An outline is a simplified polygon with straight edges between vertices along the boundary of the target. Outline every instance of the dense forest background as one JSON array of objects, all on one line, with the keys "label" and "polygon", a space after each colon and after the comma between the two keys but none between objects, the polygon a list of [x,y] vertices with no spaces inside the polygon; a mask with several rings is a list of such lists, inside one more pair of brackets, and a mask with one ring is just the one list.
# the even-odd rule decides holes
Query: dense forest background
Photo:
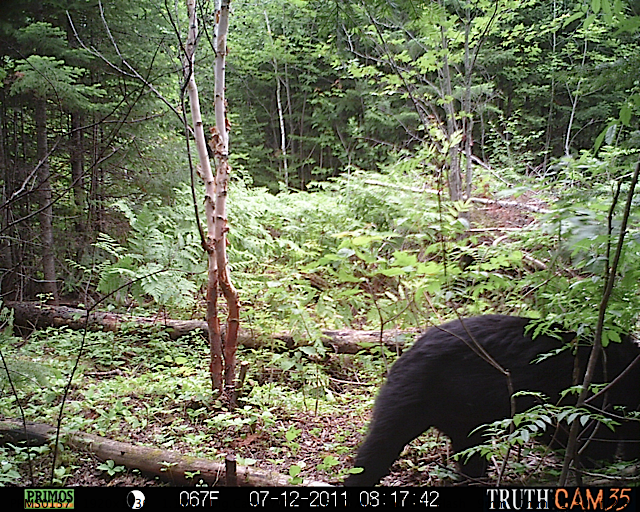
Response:
[{"label": "dense forest background", "polygon": [[[526,180],[543,185],[553,182],[564,169],[607,143],[626,153],[637,148],[638,64],[635,2],[584,2],[418,2],[394,3],[234,2],[227,82],[234,180],[246,188],[262,187],[272,193],[314,190],[361,172],[383,172],[400,163],[424,176],[414,186],[463,179],[464,184],[449,183],[454,200],[486,186],[473,169],[494,169],[493,175],[513,185]],[[41,293],[89,303],[99,275],[95,268],[109,256],[98,244],[108,238],[123,243],[136,214],[188,202],[181,194],[190,182],[183,126],[177,112],[181,110],[180,38],[185,16],[183,9],[146,2],[28,2],[3,6],[0,165],[2,172],[2,295],[7,299],[32,299]],[[204,2],[198,64],[201,97],[212,98],[212,5]],[[205,122],[212,119],[212,100],[203,103]]]},{"label": "dense forest background", "polygon": [[[345,449],[332,447],[331,458],[312,466],[299,465],[297,438],[308,430],[289,418],[277,424],[263,413],[279,392],[262,387],[277,382],[289,386],[287,404],[311,412],[306,399],[336,401],[346,385],[353,396],[364,392],[361,381],[376,385],[397,351],[369,344],[371,360],[329,360],[323,329],[419,329],[452,316],[496,312],[540,317],[586,333],[595,326],[624,215],[629,218],[620,250],[602,342],[616,341],[634,328],[640,308],[640,237],[637,200],[630,185],[640,146],[640,2],[633,0],[473,0],[404,1],[232,0],[226,75],[226,96],[230,132],[229,267],[241,300],[242,326],[270,338],[270,353],[249,349],[241,356],[258,364],[248,378],[255,392],[235,418],[227,411],[206,428],[225,430],[221,441],[255,435],[256,427],[279,432],[282,461],[291,476],[337,477],[355,440]],[[204,193],[188,125],[182,58],[189,23],[183,3],[121,0],[3,1],[0,10],[0,291],[3,304],[34,301],[188,319],[203,319],[207,259],[200,242],[195,209],[202,215]],[[203,428],[203,411],[221,406],[207,402],[205,368],[185,339],[168,348],[150,333],[138,338],[129,331],[91,340],[85,378],[97,378],[84,396],[98,412],[76,417],[74,427],[114,434],[118,419],[145,442],[159,441],[127,404],[131,391],[109,387],[104,397],[128,396],[117,408],[99,402],[100,372],[136,372],[164,365],[176,382],[186,374],[196,382],[157,407]],[[198,2],[200,25],[196,69],[206,133],[213,134],[215,2]],[[5,328],[3,349],[23,375],[41,375],[42,368],[29,367],[29,351],[59,354],[86,342],[70,332],[37,331],[25,347]],[[50,418],[62,385],[54,377],[44,393],[29,391],[36,417]],[[345,414],[361,429],[366,401]],[[283,347],[268,335],[284,331],[294,340]],[[3,327],[13,325],[11,308],[2,310]],[[69,463],[58,481],[69,481]],[[6,469],[6,482],[21,478]],[[65,358],[49,365],[65,370]]]}]

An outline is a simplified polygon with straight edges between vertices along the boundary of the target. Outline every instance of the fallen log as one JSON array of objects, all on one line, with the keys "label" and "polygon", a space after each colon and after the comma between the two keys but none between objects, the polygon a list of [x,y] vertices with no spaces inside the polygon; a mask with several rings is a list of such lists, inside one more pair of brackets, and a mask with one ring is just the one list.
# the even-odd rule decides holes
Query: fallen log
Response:
[{"label": "fallen log", "polygon": [[[67,432],[63,437],[70,446],[79,451],[87,451],[103,461],[113,460],[115,464],[125,466],[130,469],[137,469],[145,474],[159,478],[174,485],[184,485],[191,486],[202,480],[210,485],[223,485],[226,479],[225,464],[186,455],[173,451],[121,442],[82,432]],[[14,444],[29,438],[31,446],[45,444],[55,440],[55,428],[45,424],[27,422],[26,426],[19,420],[1,420],[0,425],[0,444],[9,442]],[[236,484],[240,486],[263,487],[277,487],[290,485],[290,477],[276,472],[262,470],[245,466],[236,466]],[[325,483],[305,480],[301,486],[329,486]],[[187,473],[199,472],[194,478],[187,478]]]},{"label": "fallen log", "polygon": [[[87,310],[65,306],[57,306],[33,302],[8,302],[4,304],[14,311],[14,326],[30,330],[51,327],[66,327],[76,330],[84,329],[93,330],[117,331],[125,325],[134,325],[143,328],[164,328],[172,339],[177,339],[196,330],[201,330],[204,336],[208,337],[208,327],[206,322],[201,320],[177,320],[161,316],[153,318],[126,315],[110,312],[92,311],[87,315]],[[322,342],[331,352],[353,354],[364,348],[379,344],[381,332],[360,330],[343,329],[322,331]],[[278,333],[271,335],[261,335],[250,329],[240,328],[238,335],[239,344],[248,348],[258,348],[274,340],[282,341],[289,350],[297,345],[290,333]],[[403,331],[392,329],[385,330],[382,336],[382,343],[391,349],[402,348],[418,331]]]},{"label": "fallen log", "polygon": [[37,329],[49,327],[58,327],[65,326],[75,330],[86,328],[91,330],[117,331],[125,324],[134,324],[141,327],[161,327],[167,330],[172,339],[176,339],[199,328],[207,333],[207,325],[205,321],[195,320],[175,320],[160,316],[152,318],[124,315],[112,312],[92,311],[87,315],[87,310],[64,306],[57,306],[33,302],[6,302],[6,306],[14,310],[14,325],[29,329]]}]

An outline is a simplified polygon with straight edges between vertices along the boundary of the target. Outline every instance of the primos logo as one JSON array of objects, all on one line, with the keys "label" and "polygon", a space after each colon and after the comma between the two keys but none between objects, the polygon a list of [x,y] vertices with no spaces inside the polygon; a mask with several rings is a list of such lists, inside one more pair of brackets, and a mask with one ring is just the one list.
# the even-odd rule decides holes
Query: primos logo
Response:
[{"label": "primos logo", "polygon": [[74,490],[66,489],[24,489],[24,509],[74,509]]}]

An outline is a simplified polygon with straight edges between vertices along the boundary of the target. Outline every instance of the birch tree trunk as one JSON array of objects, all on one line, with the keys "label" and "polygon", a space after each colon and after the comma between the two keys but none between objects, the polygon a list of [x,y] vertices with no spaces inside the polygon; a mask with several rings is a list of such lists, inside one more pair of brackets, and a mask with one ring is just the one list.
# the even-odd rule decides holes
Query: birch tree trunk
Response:
[{"label": "birch tree trunk", "polygon": [[[280,133],[280,138],[281,152],[283,160],[283,170],[285,187],[288,188],[289,184],[288,164],[286,146],[286,134],[281,95],[281,79],[279,73],[277,57],[274,55],[272,64],[273,64],[276,83],[276,97],[279,121]],[[265,9],[264,13],[267,31],[272,47],[272,51],[275,51],[275,46],[267,12]]]},{"label": "birch tree trunk", "polygon": [[[225,71],[227,50],[227,38],[229,22],[229,10],[230,0],[222,0],[217,16],[218,26],[216,41],[215,86],[215,96],[214,103],[216,119],[216,126],[214,134],[214,152],[216,163],[216,192],[215,217],[215,251],[217,262],[219,284],[226,299],[228,310],[226,336],[224,343],[225,381],[225,390],[229,398],[234,396],[237,341],[239,325],[239,297],[237,291],[231,282],[227,260],[226,250],[228,226],[226,210],[226,200],[228,193],[229,176],[231,169],[228,162],[229,150],[228,123],[226,112],[225,85]],[[219,136],[216,144],[215,134]]]},{"label": "birch tree trunk", "polygon": [[186,61],[184,65],[193,126],[193,130],[200,164],[200,175],[205,185],[205,215],[207,226],[207,239],[205,245],[208,257],[208,281],[206,297],[207,301],[206,319],[209,331],[210,357],[210,370],[212,382],[212,388],[222,391],[222,370],[223,366],[222,345],[219,321],[217,311],[217,261],[215,257],[213,240],[215,225],[214,219],[215,199],[215,181],[208,155],[200,107],[198,90],[195,78],[195,51],[197,43],[198,27],[196,9],[196,0],[186,0],[189,19],[189,30],[186,48]]},{"label": "birch tree trunk", "polygon": [[[551,31],[551,56],[550,63],[551,67],[550,72],[551,79],[549,99],[549,108],[547,116],[547,120],[545,140],[544,151],[544,157],[542,165],[542,172],[545,176],[549,162],[551,153],[551,143],[553,128],[554,110],[555,112],[554,106],[556,99],[556,77],[557,71],[556,67],[557,45],[557,35],[556,31]],[[556,19],[557,15],[557,4],[556,0],[553,0],[553,19]]]},{"label": "birch tree trunk", "polygon": [[[198,30],[196,7],[196,0],[186,0],[189,18],[189,32],[186,48],[186,60],[184,67],[191,110],[194,134],[200,163],[200,173],[205,186],[205,211],[207,226],[207,237],[205,246],[208,256],[207,312],[206,317],[209,334],[212,387],[232,398],[235,385],[235,355],[237,347],[237,336],[239,324],[239,302],[237,292],[231,283],[228,269],[226,251],[226,234],[227,230],[226,201],[230,168],[228,162],[228,138],[224,90],[224,72],[226,53],[226,37],[228,30],[229,0],[223,0],[221,7],[216,13],[217,24],[215,101],[216,125],[212,130],[212,138],[210,142],[216,161],[216,176],[214,177],[208,155],[194,70]],[[228,311],[226,338],[223,344],[217,304],[219,288],[227,299]]]},{"label": "birch tree trunk", "polygon": [[[572,105],[570,117],[567,128],[565,140],[565,156],[570,157],[571,153],[570,149],[572,140],[571,133],[574,120],[581,94],[581,86],[584,79],[580,78],[573,94],[569,89],[569,85],[567,85],[567,89]],[[585,36],[584,45],[581,65],[581,69],[584,69],[586,62],[586,58],[588,47],[588,38]]]}]

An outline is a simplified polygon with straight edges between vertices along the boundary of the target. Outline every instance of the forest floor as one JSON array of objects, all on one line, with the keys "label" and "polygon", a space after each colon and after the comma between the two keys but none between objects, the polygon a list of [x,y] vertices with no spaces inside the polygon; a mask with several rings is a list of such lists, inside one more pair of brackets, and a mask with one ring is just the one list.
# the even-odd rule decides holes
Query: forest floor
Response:
[{"label": "forest floor", "polygon": [[[330,404],[299,393],[297,406],[291,406],[288,395],[277,395],[285,388],[295,391],[300,384],[285,371],[279,373],[274,387],[267,390],[271,404],[265,417],[259,403],[254,402],[241,408],[238,416],[204,397],[185,402],[185,397],[194,396],[181,389],[181,380],[189,375],[176,372],[170,377],[149,377],[133,362],[122,368],[122,374],[117,377],[84,377],[80,388],[73,389],[69,401],[81,405],[89,388],[104,389],[101,405],[92,409],[84,405],[72,414],[81,415],[88,425],[102,421],[101,428],[88,430],[124,442],[152,446],[219,461],[225,453],[233,453],[242,464],[287,475],[294,466],[301,468],[298,477],[311,481],[340,485],[352,463],[357,447],[364,437],[378,382],[360,382],[357,372],[349,372],[349,359],[339,359],[329,374]],[[407,447],[382,483],[391,486],[429,486],[460,485],[448,439],[431,429]],[[138,472],[120,467],[108,473],[90,453],[63,453],[63,464],[68,469],[63,481],[65,486],[135,486],[164,485],[157,479],[145,477]],[[525,210],[489,205],[472,210],[471,223],[484,227],[521,228],[534,220]],[[115,389],[123,390],[117,402],[129,411],[147,411],[146,425],[131,425],[129,412],[111,416],[109,421],[103,421],[108,415],[109,404],[113,404],[115,396],[108,395]],[[42,477],[51,471],[45,466],[51,457],[42,456],[35,459],[35,473]],[[535,467],[540,461],[538,454],[517,462],[522,467]],[[514,472],[503,482],[512,485],[525,485]],[[152,409],[150,395],[162,402],[162,409]],[[144,390],[137,381],[140,377],[147,384],[151,378],[154,384]],[[557,464],[552,455],[546,455],[545,466]],[[268,368],[258,369],[253,372],[268,374]],[[497,234],[487,231],[486,237],[497,238]],[[166,397],[162,397],[164,389],[173,389]],[[23,463],[21,474],[28,475],[27,468]],[[225,417],[212,427],[211,421]],[[139,353],[144,354],[145,347],[141,344]],[[137,348],[131,346],[127,349],[136,353]],[[259,382],[264,393],[265,382]]]}]

